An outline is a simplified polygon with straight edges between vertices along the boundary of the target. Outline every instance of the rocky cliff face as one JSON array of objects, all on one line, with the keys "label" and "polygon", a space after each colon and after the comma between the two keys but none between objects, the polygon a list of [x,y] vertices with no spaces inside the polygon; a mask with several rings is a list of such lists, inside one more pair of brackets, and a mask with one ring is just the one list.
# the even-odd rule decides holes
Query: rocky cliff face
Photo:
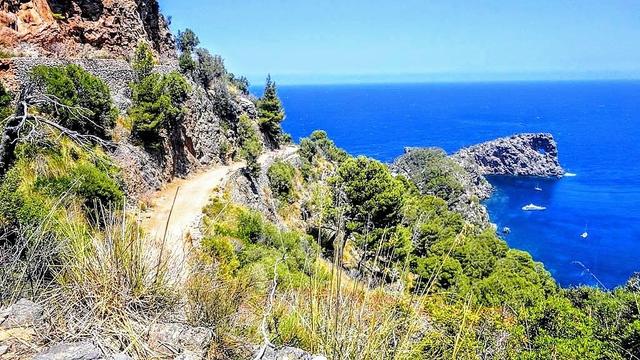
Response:
[{"label": "rocky cliff face", "polygon": [[127,58],[140,40],[144,40],[150,43],[160,58],[167,60],[175,57],[175,45],[166,21],[159,11],[159,6],[156,0],[1,0],[0,5],[0,47],[14,55],[27,56],[52,56],[68,58],[87,57],[98,57]]},{"label": "rocky cliff face", "polygon": [[560,177],[565,173],[558,161],[558,152],[557,145],[552,135],[547,133],[528,133],[501,138],[465,148],[454,154],[452,158],[467,170],[483,175],[502,175],[525,176]]}]

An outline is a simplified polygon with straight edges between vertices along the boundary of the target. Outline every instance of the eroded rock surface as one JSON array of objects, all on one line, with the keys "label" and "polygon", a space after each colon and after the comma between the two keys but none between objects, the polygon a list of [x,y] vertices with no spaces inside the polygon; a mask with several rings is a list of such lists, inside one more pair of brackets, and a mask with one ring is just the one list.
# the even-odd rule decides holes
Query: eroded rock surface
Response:
[{"label": "eroded rock surface", "polygon": [[205,356],[213,338],[213,332],[209,329],[201,327],[192,327],[184,324],[176,323],[166,323],[162,324],[155,324],[150,327],[148,340],[150,345],[153,350],[163,354],[181,355],[185,358],[192,359],[190,358],[199,359]]},{"label": "eroded rock surface", "polygon": [[462,149],[451,157],[467,170],[484,175],[504,175],[525,176],[560,177],[565,173],[558,161],[558,149],[555,140],[551,134],[545,133],[525,133],[497,139]]},{"label": "eroded rock surface", "polygon": [[22,299],[0,312],[0,329],[8,329],[22,327],[30,327],[37,326],[42,323],[44,316],[44,307],[26,299]]},{"label": "eroded rock surface", "polygon": [[71,343],[61,343],[51,346],[46,350],[36,355],[33,359],[36,360],[93,360],[102,359],[102,353],[98,347],[91,342],[87,341]]},{"label": "eroded rock surface", "polygon": [[154,0],[7,0],[0,2],[0,46],[16,55],[25,56],[86,57],[102,57],[125,58],[129,56],[140,40],[144,40],[151,44],[158,56],[171,58],[175,57],[175,43],[169,31],[167,22],[160,13],[158,2]]}]

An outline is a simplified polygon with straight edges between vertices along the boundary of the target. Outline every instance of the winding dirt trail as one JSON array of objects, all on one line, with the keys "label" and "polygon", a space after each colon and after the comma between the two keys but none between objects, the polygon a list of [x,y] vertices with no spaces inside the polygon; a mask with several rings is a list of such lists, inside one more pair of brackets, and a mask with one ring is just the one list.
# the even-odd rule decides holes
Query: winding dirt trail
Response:
[{"label": "winding dirt trail", "polygon": [[[224,166],[213,167],[194,174],[184,179],[176,179],[157,192],[153,196],[152,206],[142,215],[141,226],[152,242],[152,248],[154,252],[167,251],[163,256],[168,255],[170,273],[178,276],[180,280],[185,280],[186,266],[190,244],[185,244],[185,236],[199,223],[203,209],[207,204],[212,193],[215,188],[224,184],[232,174],[245,166],[245,162],[243,161]],[[297,147],[289,146],[262,154],[258,159],[259,164],[264,168],[269,166],[275,159],[288,157],[297,151]]]}]

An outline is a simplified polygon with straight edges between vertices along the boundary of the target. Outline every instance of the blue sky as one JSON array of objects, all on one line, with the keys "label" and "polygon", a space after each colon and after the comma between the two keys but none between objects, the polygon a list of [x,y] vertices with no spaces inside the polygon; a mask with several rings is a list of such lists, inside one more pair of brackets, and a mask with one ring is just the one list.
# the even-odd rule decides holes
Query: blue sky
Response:
[{"label": "blue sky", "polygon": [[582,1],[546,0],[530,1],[508,0],[399,0],[160,0],[163,13],[172,18],[172,30],[191,28],[199,35],[203,46],[224,57],[228,68],[235,73],[247,75],[252,82],[261,81],[268,72],[280,83],[325,83],[399,81],[459,81],[573,79],[640,78],[640,1],[618,0]]}]

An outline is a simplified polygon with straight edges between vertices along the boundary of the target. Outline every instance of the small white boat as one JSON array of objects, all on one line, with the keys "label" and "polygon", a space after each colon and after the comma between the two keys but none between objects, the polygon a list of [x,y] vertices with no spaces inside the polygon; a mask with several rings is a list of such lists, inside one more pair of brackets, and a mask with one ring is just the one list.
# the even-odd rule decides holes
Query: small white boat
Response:
[{"label": "small white boat", "polygon": [[564,177],[573,177],[577,176],[577,174],[569,172],[566,172],[564,175]]},{"label": "small white boat", "polygon": [[546,210],[546,207],[533,204],[529,204],[522,207],[522,210],[527,211],[539,211]]},{"label": "small white boat", "polygon": [[538,183],[534,188],[535,191],[541,191],[543,190],[539,185]]},{"label": "small white boat", "polygon": [[585,225],[585,229],[583,233],[580,236],[581,238],[586,239],[589,235],[587,229],[587,225]]},{"label": "small white boat", "polygon": [[509,234],[511,233],[511,229],[509,227],[505,226],[504,228],[503,226],[502,233],[505,234]]}]

